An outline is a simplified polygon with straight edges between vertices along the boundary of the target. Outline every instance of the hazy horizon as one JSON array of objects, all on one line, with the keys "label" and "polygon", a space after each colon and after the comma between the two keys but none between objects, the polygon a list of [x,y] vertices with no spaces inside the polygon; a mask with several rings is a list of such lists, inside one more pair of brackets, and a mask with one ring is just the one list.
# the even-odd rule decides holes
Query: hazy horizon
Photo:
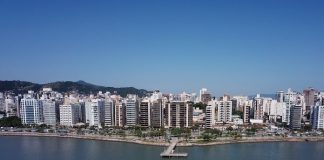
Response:
[{"label": "hazy horizon", "polygon": [[[199,90],[195,91],[196,90],[191,91],[185,90],[178,92],[173,92],[165,91],[155,88],[157,89],[151,89],[139,88],[135,86],[110,86],[97,84],[89,82],[82,80],[79,80],[75,81],[71,81],[73,82],[84,81],[82,82],[88,83],[94,85],[105,87],[114,87],[118,88],[129,87],[133,87],[137,89],[143,89],[149,91],[159,90],[160,91],[163,93],[170,94],[168,93],[175,94],[179,94],[184,92],[189,93],[195,93],[198,95],[201,88]],[[226,93],[216,93],[212,91],[207,88],[208,90],[212,95],[212,96],[219,97],[223,96],[224,94],[228,94],[231,96],[256,96],[257,94],[266,95],[266,96],[271,95],[275,95],[277,91],[282,91],[286,92],[289,88],[281,89],[275,91],[270,93],[265,92],[251,93],[242,94],[240,93],[234,94],[226,92]],[[70,80],[58,80],[60,81],[43,82],[43,83],[28,81],[26,82],[30,82],[39,84],[43,84],[57,82],[61,82],[68,81]],[[306,87],[304,88],[299,90],[292,88],[291,88],[294,92],[295,91],[302,93],[303,90],[310,87]],[[1,81],[25,81],[23,80],[0,80]],[[310,86],[311,88],[318,89],[318,91],[322,91],[322,90]]]},{"label": "hazy horizon", "polygon": [[320,90],[324,88],[324,75],[320,74],[323,67],[324,49],[324,1],[318,1],[309,2],[303,1],[224,1],[220,2],[208,1],[103,1],[96,3],[84,1],[72,2],[60,1],[50,2],[32,1],[0,1],[0,80],[18,80],[42,83],[61,81],[76,81],[80,80],[97,85],[116,87],[132,87],[149,90],[159,89],[163,92],[178,93],[185,91],[198,93],[200,88],[206,88],[215,95],[221,95],[227,93],[233,95],[249,95],[259,93],[271,94],[279,90],[286,91],[289,87],[299,92],[308,87],[313,87]]}]

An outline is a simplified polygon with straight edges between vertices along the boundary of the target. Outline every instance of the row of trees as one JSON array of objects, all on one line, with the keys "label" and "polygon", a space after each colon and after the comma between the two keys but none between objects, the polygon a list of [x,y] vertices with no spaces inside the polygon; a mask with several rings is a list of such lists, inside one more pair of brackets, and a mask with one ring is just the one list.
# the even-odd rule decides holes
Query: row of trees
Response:
[{"label": "row of trees", "polygon": [[23,127],[22,122],[21,124],[21,119],[17,117],[5,117],[1,119],[0,120],[0,127]]}]

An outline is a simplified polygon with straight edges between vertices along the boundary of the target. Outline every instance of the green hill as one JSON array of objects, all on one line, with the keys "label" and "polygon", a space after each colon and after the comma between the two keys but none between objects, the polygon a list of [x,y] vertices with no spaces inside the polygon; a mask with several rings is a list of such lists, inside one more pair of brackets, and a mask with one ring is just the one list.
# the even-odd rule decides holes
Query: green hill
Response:
[{"label": "green hill", "polygon": [[36,92],[40,90],[45,87],[50,87],[55,91],[57,91],[61,93],[65,93],[73,91],[77,91],[78,93],[85,94],[96,93],[99,91],[105,92],[107,91],[111,93],[118,92],[116,93],[124,97],[128,94],[136,94],[141,97],[146,96],[149,92],[149,91],[142,89],[137,89],[133,87],[121,87],[123,88],[108,87],[100,86],[92,84],[82,81],[73,82],[71,81],[61,81],[44,84],[40,84],[23,81],[0,81],[0,92],[10,91],[15,93],[16,94],[21,94],[26,93],[29,91],[27,90],[32,90]]}]

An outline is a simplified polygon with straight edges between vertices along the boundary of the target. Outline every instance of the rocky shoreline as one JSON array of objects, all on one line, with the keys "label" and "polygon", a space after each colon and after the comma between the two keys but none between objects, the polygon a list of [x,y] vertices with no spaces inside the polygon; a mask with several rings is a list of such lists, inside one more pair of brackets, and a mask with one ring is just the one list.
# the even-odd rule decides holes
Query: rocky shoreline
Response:
[{"label": "rocky shoreline", "polygon": [[[256,143],[279,142],[297,142],[312,141],[310,142],[319,141],[324,141],[324,137],[243,137],[243,138],[236,140],[235,140],[231,138],[220,138],[214,141],[208,142],[203,142],[198,140],[194,141],[186,142],[181,142],[176,145],[178,146],[186,147],[195,146],[204,146],[221,145],[225,144],[248,143]],[[0,136],[20,136],[43,137],[51,137],[66,138],[70,138],[90,140],[95,140],[106,141],[117,142],[132,143],[144,145],[161,146],[167,146],[170,144],[167,142],[151,141],[147,141],[134,138],[130,137],[114,137],[91,135],[76,135],[72,134],[66,135],[60,135],[53,133],[45,133],[23,132],[0,132]]]}]

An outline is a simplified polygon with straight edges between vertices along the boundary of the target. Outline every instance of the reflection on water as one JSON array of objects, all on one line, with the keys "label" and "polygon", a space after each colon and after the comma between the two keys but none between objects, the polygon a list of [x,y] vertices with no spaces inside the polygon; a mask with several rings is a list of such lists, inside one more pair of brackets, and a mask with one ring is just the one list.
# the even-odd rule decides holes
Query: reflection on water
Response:
[{"label": "reflection on water", "polygon": [[[0,143],[1,159],[34,160],[118,160],[150,160],[161,159],[159,156],[165,147],[139,145],[137,144],[113,142],[75,139],[65,138],[43,137],[0,137]],[[286,142],[276,142],[272,143],[257,143],[235,144],[199,147],[178,147],[177,151],[189,153],[189,157],[181,159],[192,160],[213,160],[217,159],[222,160],[261,160],[284,159],[303,160],[307,159],[312,160],[323,160],[324,154],[324,142],[296,142],[292,143]]]}]

